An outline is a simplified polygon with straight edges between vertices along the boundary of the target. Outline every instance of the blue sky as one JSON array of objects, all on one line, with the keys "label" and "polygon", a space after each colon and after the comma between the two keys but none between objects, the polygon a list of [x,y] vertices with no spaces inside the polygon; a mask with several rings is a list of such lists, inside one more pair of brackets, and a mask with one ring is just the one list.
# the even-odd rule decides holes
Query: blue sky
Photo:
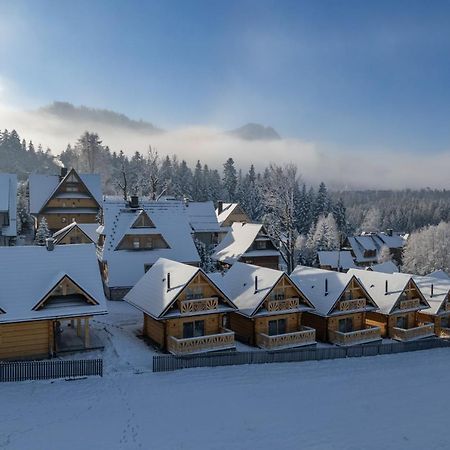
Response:
[{"label": "blue sky", "polygon": [[38,1],[2,0],[0,18],[0,82],[4,88],[1,100],[20,108],[33,108],[58,100],[115,110],[169,128],[198,124],[232,128],[251,121],[273,126],[284,136],[325,143],[330,147],[366,151],[379,149],[420,153],[449,151],[450,144],[450,2],[442,1],[253,1],[112,1]]}]

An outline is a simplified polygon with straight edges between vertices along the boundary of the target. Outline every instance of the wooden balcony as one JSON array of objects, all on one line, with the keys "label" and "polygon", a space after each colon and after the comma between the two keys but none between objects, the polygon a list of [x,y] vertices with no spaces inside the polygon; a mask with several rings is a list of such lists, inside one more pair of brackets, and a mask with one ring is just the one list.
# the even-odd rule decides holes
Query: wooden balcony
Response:
[{"label": "wooden balcony", "polygon": [[364,298],[360,298],[358,299],[346,300],[342,300],[340,303],[339,307],[340,311],[346,311],[364,309],[366,306],[366,299]]},{"label": "wooden balcony", "polygon": [[293,298],[281,299],[277,300],[273,299],[269,299],[266,303],[266,307],[267,311],[272,312],[283,311],[287,310],[296,309],[300,306],[300,301],[298,297],[291,297]]},{"label": "wooden balcony", "polygon": [[180,313],[185,314],[196,313],[204,311],[216,310],[218,307],[218,297],[210,297],[208,298],[194,299],[184,300],[180,301]]},{"label": "wooden balcony", "polygon": [[328,330],[329,340],[331,343],[342,346],[347,346],[361,344],[376,341],[381,339],[381,332],[380,327],[374,326],[367,326],[366,328],[361,330],[357,330],[352,332],[345,333],[334,330]]},{"label": "wooden balcony", "polygon": [[392,330],[392,339],[403,341],[410,341],[419,339],[433,336],[435,335],[434,330],[434,323],[429,323],[427,324],[407,329],[395,327]]},{"label": "wooden balcony", "polygon": [[449,337],[450,339],[450,328],[445,327],[441,327],[439,335],[439,337],[448,339]]},{"label": "wooden balcony", "polygon": [[401,310],[405,310],[416,309],[420,308],[420,299],[418,298],[414,298],[416,299],[404,300],[400,301],[399,308]]},{"label": "wooden balcony", "polygon": [[295,347],[315,344],[315,329],[303,326],[301,326],[299,331],[271,336],[263,333],[258,333],[256,337],[256,345],[261,348],[268,350],[275,350]]},{"label": "wooden balcony", "polygon": [[214,351],[231,349],[235,348],[234,332],[223,328],[220,333],[190,338],[177,338],[169,335],[168,344],[168,351],[174,355],[179,356]]}]

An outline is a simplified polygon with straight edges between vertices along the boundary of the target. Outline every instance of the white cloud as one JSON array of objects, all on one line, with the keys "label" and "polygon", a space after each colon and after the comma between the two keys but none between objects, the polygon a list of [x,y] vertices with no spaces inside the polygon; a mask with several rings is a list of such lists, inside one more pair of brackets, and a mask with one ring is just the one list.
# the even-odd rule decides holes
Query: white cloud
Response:
[{"label": "white cloud", "polygon": [[91,124],[63,120],[50,114],[20,111],[9,108],[0,108],[0,122],[2,128],[16,129],[21,137],[51,148],[55,153],[59,153],[70,143],[75,143],[78,137],[86,130],[98,132],[104,143],[116,151],[122,150],[130,155],[136,151],[145,152],[149,145],[155,146],[162,155],[173,154],[193,164],[199,159],[212,167],[220,168],[225,159],[230,155],[245,172],[252,162],[257,168],[261,169],[271,162],[282,163],[293,162],[297,164],[304,180],[308,182],[317,183],[323,180],[331,186],[343,188],[391,188],[448,187],[448,168],[450,164],[450,152],[435,154],[417,154],[405,152],[381,151],[345,151],[333,149],[326,145],[294,139],[284,139],[277,141],[246,141],[226,135],[220,130],[208,127],[187,127],[156,135],[116,127],[105,124]]}]

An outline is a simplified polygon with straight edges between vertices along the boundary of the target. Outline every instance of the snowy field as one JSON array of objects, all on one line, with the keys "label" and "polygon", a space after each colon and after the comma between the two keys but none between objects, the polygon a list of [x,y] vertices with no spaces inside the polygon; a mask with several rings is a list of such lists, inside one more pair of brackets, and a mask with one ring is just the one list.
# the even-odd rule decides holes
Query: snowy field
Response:
[{"label": "snowy field", "polygon": [[[445,433],[449,412],[450,348],[393,355],[330,361],[193,369],[169,373],[151,373],[152,352],[146,344],[135,337],[142,317],[124,303],[110,303],[111,314],[100,318],[96,325],[105,342],[105,377],[71,381],[0,383],[0,448],[17,450],[132,449],[424,449],[449,449],[450,439]],[[82,358],[100,356],[97,352],[81,354]]]}]

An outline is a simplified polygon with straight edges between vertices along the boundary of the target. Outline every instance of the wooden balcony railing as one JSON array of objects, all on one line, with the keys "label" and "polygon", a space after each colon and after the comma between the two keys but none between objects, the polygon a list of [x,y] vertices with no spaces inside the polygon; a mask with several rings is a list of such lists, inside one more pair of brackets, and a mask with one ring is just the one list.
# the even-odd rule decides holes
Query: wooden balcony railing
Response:
[{"label": "wooden balcony railing", "polygon": [[420,306],[420,299],[416,298],[415,299],[405,300],[400,301],[399,308],[399,309],[403,310],[408,309],[418,309]]},{"label": "wooden balcony railing", "polygon": [[358,298],[360,299],[344,300],[340,301],[340,303],[339,307],[340,311],[347,311],[351,310],[364,309],[366,306],[366,299],[364,298]]},{"label": "wooden balcony railing", "polygon": [[393,327],[392,335],[392,339],[403,341],[409,341],[432,336],[434,335],[434,323],[429,323],[427,324],[407,329],[400,328],[396,327]]},{"label": "wooden balcony railing", "polygon": [[353,345],[371,342],[381,339],[381,332],[380,327],[374,326],[369,326],[364,329],[346,333],[341,332],[334,330],[328,330],[329,340],[331,343],[343,346]]},{"label": "wooden balcony railing", "polygon": [[177,338],[171,335],[168,340],[168,351],[173,354],[178,356],[205,352],[223,350],[235,348],[234,332],[230,330],[222,328],[220,333],[190,338]]},{"label": "wooden balcony railing", "polygon": [[450,328],[445,327],[441,327],[439,335],[439,337],[446,338],[450,338]]},{"label": "wooden balcony railing", "polygon": [[271,336],[263,333],[258,333],[256,337],[256,345],[261,348],[268,350],[274,350],[315,344],[315,329],[303,326],[301,326],[299,331]]},{"label": "wooden balcony railing", "polygon": [[298,297],[294,297],[290,298],[277,300],[275,299],[269,299],[266,303],[266,307],[267,311],[271,312],[289,310],[298,308],[300,304],[300,301]]},{"label": "wooden balcony railing", "polygon": [[180,301],[180,313],[183,314],[194,313],[203,311],[214,310],[218,308],[218,297],[208,297],[210,298],[193,299]]}]

